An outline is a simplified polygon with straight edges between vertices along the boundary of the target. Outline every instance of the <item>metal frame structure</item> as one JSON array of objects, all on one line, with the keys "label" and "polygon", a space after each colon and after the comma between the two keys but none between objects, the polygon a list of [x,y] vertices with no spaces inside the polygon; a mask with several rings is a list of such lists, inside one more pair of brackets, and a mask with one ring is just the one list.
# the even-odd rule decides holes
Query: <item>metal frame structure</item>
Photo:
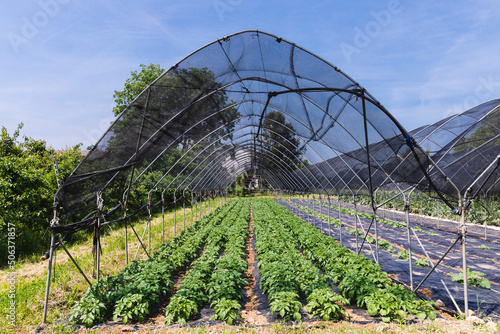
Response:
[{"label": "metal frame structure", "polygon": [[[358,219],[356,197],[363,191],[367,192],[374,217],[359,247],[356,233],[356,250],[360,252],[373,223],[376,236],[374,259],[378,262],[378,239],[377,210],[386,203],[377,204],[377,190],[391,185],[408,204],[413,190],[430,191],[462,215],[462,239],[465,272],[466,264],[465,239],[465,212],[470,202],[479,192],[478,185],[494,194],[498,189],[498,151],[488,168],[479,176],[467,171],[471,178],[465,187],[455,178],[450,166],[460,163],[460,159],[471,154],[470,150],[459,159],[449,162],[447,157],[454,154],[453,145],[443,144],[438,154],[426,148],[439,127],[425,127],[409,132],[372,96],[360,85],[332,64],[304,49],[277,36],[259,31],[243,31],[215,41],[195,51],[160,76],[130,103],[55,194],[54,218],[51,224],[51,243],[44,312],[45,323],[49,295],[50,279],[56,235],[67,235],[86,228],[94,228],[95,262],[96,277],[100,277],[100,231],[103,226],[116,222],[124,222],[126,263],[128,263],[128,227],[132,229],[139,243],[135,258],[142,248],[148,256],[151,252],[151,232],[152,210],[161,204],[162,222],[162,243],[165,242],[165,208],[174,207],[174,236],[177,232],[177,205],[182,204],[182,225],[186,228],[186,200],[191,197],[191,226],[194,215],[202,214],[202,201],[212,208],[227,199],[227,191],[239,175],[248,172],[267,181],[279,195],[280,190],[291,200],[294,194],[317,194],[327,202],[330,217],[331,195],[339,195],[346,191],[353,196],[356,215],[356,232]],[[136,210],[130,214],[131,193],[153,173],[157,176],[154,185],[148,184],[147,203],[133,203]],[[148,219],[141,238],[127,220],[141,210],[147,210]],[[497,136],[480,145],[482,158],[490,158],[489,146],[496,144]],[[496,101],[489,112],[483,112],[480,122],[499,109],[500,102]],[[408,247],[411,253],[410,227],[407,207]],[[454,145],[466,137],[463,133],[454,137]],[[148,250],[142,242],[148,230]],[[441,124],[451,123],[454,118],[450,118]],[[174,156],[172,163],[166,158]]]}]

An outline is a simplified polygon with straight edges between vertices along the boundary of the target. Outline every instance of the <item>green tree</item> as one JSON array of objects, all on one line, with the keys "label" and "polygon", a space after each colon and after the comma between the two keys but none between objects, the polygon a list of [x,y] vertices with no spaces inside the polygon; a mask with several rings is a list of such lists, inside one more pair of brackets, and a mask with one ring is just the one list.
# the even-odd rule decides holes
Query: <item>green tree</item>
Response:
[{"label": "green tree", "polygon": [[[120,115],[104,138],[89,155],[79,168],[75,175],[101,171],[96,177],[73,183],[66,187],[66,197],[60,200],[65,203],[65,220],[76,209],[86,208],[72,199],[82,200],[92,208],[96,191],[106,188],[103,198],[114,206],[121,199],[130,179],[131,165],[135,164],[134,177],[141,176],[130,190],[129,207],[138,207],[145,203],[148,192],[168,170],[168,174],[156,188],[166,187],[182,170],[183,172],[170,187],[180,184],[193,168],[202,169],[210,160],[203,161],[204,157],[218,148],[232,137],[231,133],[235,126],[234,122],[240,115],[212,71],[206,68],[175,68],[164,74],[160,66],[151,64],[147,66],[142,64],[139,72],[133,70],[131,78],[127,79],[123,91],[115,91],[116,105],[113,110],[115,115]],[[187,165],[195,156],[199,157],[184,170]],[[160,192],[155,192],[152,196],[159,196]],[[114,169],[121,169],[118,174]],[[134,152],[138,146],[137,156]],[[129,164],[129,168],[122,167]]]},{"label": "green tree", "polygon": [[[302,157],[305,152],[305,147],[300,147],[301,143],[300,140],[294,131],[293,125],[289,122],[287,122],[284,114],[278,111],[271,111],[265,115],[262,128],[263,140],[262,146],[264,147],[266,151],[272,152],[274,157],[280,160],[282,165],[287,165],[293,170],[306,166],[310,163],[306,160],[302,161]],[[276,162],[269,160],[268,165],[272,167],[274,166],[278,167]]]},{"label": "green tree", "polygon": [[60,178],[65,179],[81,160],[80,144],[63,150],[57,151],[47,146],[45,141],[24,137],[24,141],[19,141],[19,132],[23,125],[22,122],[11,137],[4,126],[2,128],[0,142],[0,238],[1,246],[0,251],[1,265],[5,265],[7,260],[7,232],[9,227],[14,227],[16,234],[15,242],[16,250],[16,258],[20,255],[27,255],[47,249],[47,242],[41,242],[44,233],[52,217],[52,208],[54,195],[58,188],[52,158],[56,158],[59,164]]},{"label": "green tree", "polygon": [[116,104],[113,110],[114,115],[117,116],[149,85],[165,71],[160,65],[156,64],[148,64],[150,65],[140,64],[141,70],[140,72],[134,71],[131,72],[131,77],[126,80],[123,91],[115,91],[113,97]]}]

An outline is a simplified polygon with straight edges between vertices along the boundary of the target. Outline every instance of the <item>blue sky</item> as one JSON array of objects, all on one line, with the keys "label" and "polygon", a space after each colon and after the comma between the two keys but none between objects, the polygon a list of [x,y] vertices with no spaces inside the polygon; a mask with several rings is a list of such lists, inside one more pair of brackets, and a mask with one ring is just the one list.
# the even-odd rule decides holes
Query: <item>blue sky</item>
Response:
[{"label": "blue sky", "polygon": [[122,88],[131,71],[139,69],[139,64],[156,63],[167,69],[193,51],[221,37],[246,29],[257,29],[278,35],[305,48],[337,66],[362,85],[374,96],[409,130],[438,120],[453,113],[461,112],[477,104],[500,97],[500,2],[495,0],[459,1],[402,0],[364,1],[307,1],[215,0],[183,1],[157,0],[140,1],[118,0],[101,1],[83,0],[4,1],[0,15],[0,122],[11,134],[20,122],[25,123],[21,134],[44,140],[55,148],[62,148],[82,142],[86,146],[94,143],[106,129],[112,119],[113,92]]}]

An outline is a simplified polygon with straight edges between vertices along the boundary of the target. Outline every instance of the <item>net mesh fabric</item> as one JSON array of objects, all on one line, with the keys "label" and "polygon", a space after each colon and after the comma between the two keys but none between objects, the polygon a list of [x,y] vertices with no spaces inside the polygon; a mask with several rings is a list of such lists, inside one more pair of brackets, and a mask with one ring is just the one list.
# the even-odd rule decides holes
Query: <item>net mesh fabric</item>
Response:
[{"label": "net mesh fabric", "polygon": [[[238,175],[246,172],[266,180],[273,188],[297,191],[321,191],[334,194],[343,190],[372,192],[387,185],[402,188],[411,186],[454,202],[474,182],[484,185],[481,189],[491,194],[499,192],[496,166],[485,174],[485,169],[498,155],[500,117],[498,111],[500,100],[491,101],[457,116],[451,116],[437,123],[407,132],[389,112],[361,86],[336,67],[294,44],[273,35],[257,31],[245,31],[213,42],[193,53],[164,73],[141,93],[118,117],[56,194],[62,225],[79,221],[84,229],[96,207],[96,194],[101,194],[107,205],[107,218],[112,219],[123,205],[127,189],[144,189],[157,198],[166,189],[188,190],[194,192],[223,190],[232,184]],[[129,198],[140,208],[146,198]]]}]

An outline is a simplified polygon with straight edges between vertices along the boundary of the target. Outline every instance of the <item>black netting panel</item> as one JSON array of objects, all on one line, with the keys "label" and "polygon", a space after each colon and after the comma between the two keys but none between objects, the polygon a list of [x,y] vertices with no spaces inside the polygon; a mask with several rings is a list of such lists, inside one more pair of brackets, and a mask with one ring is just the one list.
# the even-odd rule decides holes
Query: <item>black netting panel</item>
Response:
[{"label": "black netting panel", "polygon": [[[202,192],[227,189],[241,173],[253,179],[264,179],[272,188],[302,191],[350,192],[354,194],[387,186],[396,189],[414,187],[453,202],[470,187],[471,196],[477,193],[498,193],[498,169],[494,163],[500,147],[498,100],[483,104],[460,115],[448,117],[439,122],[407,132],[388,111],[357,83],[337,68],[300,47],[272,35],[255,31],[247,31],[218,40],[198,50],[163,74],[129,105],[64,184],[55,197],[61,208],[62,225],[82,220],[82,228],[88,225],[95,213],[97,194],[102,194],[109,220],[114,215],[119,216],[123,199],[128,195],[128,207],[141,208],[149,197],[156,201],[166,190]],[[71,231],[78,228],[71,224]]]}]

